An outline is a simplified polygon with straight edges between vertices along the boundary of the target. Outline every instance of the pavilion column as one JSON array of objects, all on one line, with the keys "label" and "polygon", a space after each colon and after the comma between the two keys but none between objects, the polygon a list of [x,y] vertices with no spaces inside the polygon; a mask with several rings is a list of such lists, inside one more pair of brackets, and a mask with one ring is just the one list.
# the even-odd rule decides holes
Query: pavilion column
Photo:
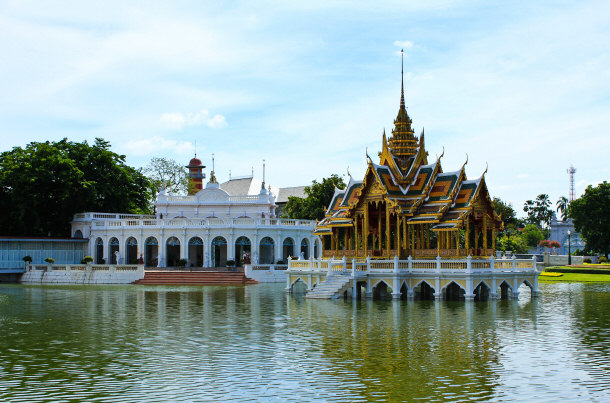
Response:
[{"label": "pavilion column", "polygon": [[474,243],[475,255],[479,254],[478,253],[479,239],[479,231],[475,222],[474,231]]},{"label": "pavilion column", "polygon": [[459,234],[459,230],[458,228],[455,232],[455,242],[456,256],[459,256],[460,249]]},{"label": "pavilion column", "polygon": [[396,244],[397,254],[400,258],[401,252],[401,238],[400,234],[401,232],[400,217],[398,213],[396,215],[397,220],[396,221]]},{"label": "pavilion column", "polygon": [[366,202],[364,208],[364,227],[362,231],[363,238],[364,253],[365,258],[368,254],[368,245],[369,223],[369,219],[368,202]]},{"label": "pavilion column", "polygon": [[437,236],[437,256],[440,256],[441,243],[440,236],[441,232],[438,231],[436,232]]},{"label": "pavilion column", "polygon": [[344,249],[342,250],[349,250],[349,246],[348,243],[349,239],[348,234],[348,227],[345,227],[344,230]]},{"label": "pavilion column", "polygon": [[469,243],[470,235],[470,230],[469,219],[467,219],[466,223],[465,240],[465,244],[466,252],[467,256],[470,255],[469,246],[470,248],[470,241]]},{"label": "pavilion column", "polygon": [[389,257],[391,254],[390,230],[390,228],[391,223],[390,220],[389,207],[387,203],[386,204],[385,212],[386,218],[386,244],[387,256]]},{"label": "pavilion column", "polygon": [[426,243],[426,248],[429,249],[431,248],[431,224],[427,224],[426,227],[426,232],[427,234],[426,239],[427,245]]},{"label": "pavilion column", "polygon": [[379,202],[377,205],[378,224],[377,231],[378,244],[379,242],[378,248],[381,254],[382,249],[381,244],[382,230],[381,223],[382,225],[381,216],[381,207]]},{"label": "pavilion column", "polygon": [[354,216],[354,256],[358,256],[358,221],[360,218],[358,214],[357,213],[355,218]]},{"label": "pavilion column", "polygon": [[403,219],[403,224],[404,238],[403,243],[404,241],[404,248],[405,250],[409,248],[409,237],[408,230],[407,219],[405,216]]},{"label": "pavilion column", "polygon": [[495,226],[492,230],[492,253],[495,253],[496,247],[496,230]]},{"label": "pavilion column", "polygon": [[488,246],[487,239],[487,234],[488,230],[487,225],[487,214],[484,214],[483,219],[483,234],[484,252],[484,256],[487,256],[487,250]]}]

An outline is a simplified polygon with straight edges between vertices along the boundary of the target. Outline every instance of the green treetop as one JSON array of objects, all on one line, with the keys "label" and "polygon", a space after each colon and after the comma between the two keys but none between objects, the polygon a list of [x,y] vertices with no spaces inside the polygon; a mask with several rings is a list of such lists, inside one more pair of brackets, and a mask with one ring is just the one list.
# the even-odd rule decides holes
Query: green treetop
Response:
[{"label": "green treetop", "polygon": [[32,142],[24,148],[18,147],[0,154],[0,209],[3,213],[0,217],[0,226],[4,235],[33,236],[70,236],[70,223],[75,213],[87,211],[136,213],[149,213],[149,201],[152,190],[149,180],[138,170],[126,165],[124,156],[110,151],[110,144],[106,141],[98,138],[93,145],[71,142],[66,139],[56,142]]}]

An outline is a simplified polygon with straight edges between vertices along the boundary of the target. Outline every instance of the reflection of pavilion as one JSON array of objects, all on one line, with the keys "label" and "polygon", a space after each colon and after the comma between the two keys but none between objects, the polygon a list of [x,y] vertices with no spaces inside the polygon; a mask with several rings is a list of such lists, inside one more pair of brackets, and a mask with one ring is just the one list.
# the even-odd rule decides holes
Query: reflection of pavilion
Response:
[{"label": "reflection of pavilion", "polygon": [[171,195],[162,190],[155,203],[157,216],[97,213],[92,212],[76,214],[72,223],[72,236],[90,238],[89,252],[96,263],[135,263],[141,256],[146,266],[163,267],[178,266],[183,258],[191,267],[224,267],[230,259],[238,266],[248,263],[272,264],[289,257],[301,255],[306,259],[318,252],[318,246],[312,232],[313,222],[305,220],[277,219],[276,212],[275,195],[262,184],[259,194],[232,196],[220,187],[212,170],[209,183],[202,189],[201,182],[203,165],[195,157],[190,163],[191,177],[198,192],[185,196]]}]

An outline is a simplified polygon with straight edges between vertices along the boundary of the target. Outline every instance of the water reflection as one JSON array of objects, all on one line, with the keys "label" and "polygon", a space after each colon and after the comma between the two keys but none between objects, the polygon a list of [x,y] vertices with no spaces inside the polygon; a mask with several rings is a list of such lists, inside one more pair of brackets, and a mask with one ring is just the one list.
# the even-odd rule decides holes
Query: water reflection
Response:
[{"label": "water reflection", "polygon": [[109,401],[162,400],[275,400],[279,401],[474,400],[552,399],[601,398],[609,393],[607,375],[610,368],[609,301],[609,286],[544,285],[542,298],[473,303],[433,301],[405,301],[401,302],[308,300],[284,294],[282,285],[260,285],[244,287],[22,286],[0,286],[0,400],[18,401],[73,399]]}]

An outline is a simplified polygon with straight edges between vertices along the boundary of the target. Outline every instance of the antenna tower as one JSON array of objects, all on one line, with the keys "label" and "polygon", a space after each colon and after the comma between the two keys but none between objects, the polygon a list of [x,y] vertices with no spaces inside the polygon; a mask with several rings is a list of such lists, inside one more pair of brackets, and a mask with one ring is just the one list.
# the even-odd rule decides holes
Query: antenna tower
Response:
[{"label": "antenna tower", "polygon": [[569,199],[570,204],[574,199],[574,175],[576,172],[576,170],[572,164],[567,171],[569,175],[570,184]]}]

